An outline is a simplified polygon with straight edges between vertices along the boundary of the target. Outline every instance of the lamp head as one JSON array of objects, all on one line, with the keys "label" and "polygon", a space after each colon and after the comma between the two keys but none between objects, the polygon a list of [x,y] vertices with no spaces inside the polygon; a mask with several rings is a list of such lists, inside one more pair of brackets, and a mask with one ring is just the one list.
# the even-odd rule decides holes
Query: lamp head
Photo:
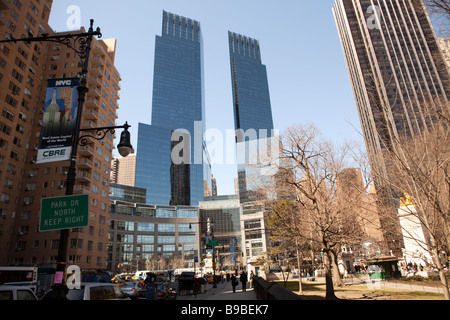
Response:
[{"label": "lamp head", "polygon": [[117,147],[118,149],[119,154],[123,157],[127,157],[130,153],[134,152],[133,146],[131,145],[130,138],[130,132],[128,131],[129,125],[126,123],[124,127],[124,130],[122,131],[120,141]]}]

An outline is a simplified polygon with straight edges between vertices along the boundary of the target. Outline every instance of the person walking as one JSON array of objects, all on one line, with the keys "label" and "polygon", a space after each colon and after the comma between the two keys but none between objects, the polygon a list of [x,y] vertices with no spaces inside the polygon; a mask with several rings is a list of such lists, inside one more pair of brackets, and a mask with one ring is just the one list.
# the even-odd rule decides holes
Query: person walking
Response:
[{"label": "person walking", "polygon": [[246,291],[246,287],[247,279],[248,281],[247,275],[245,271],[244,271],[241,273],[240,280],[242,284],[242,291],[244,292]]},{"label": "person walking", "polygon": [[236,291],[236,287],[238,284],[238,282],[236,276],[233,274],[231,277],[231,282],[234,294]]}]

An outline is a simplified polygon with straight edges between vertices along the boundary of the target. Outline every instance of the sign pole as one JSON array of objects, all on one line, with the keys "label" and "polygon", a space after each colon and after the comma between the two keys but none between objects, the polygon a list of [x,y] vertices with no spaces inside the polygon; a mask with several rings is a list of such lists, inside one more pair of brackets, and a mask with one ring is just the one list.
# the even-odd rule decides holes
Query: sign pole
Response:
[{"label": "sign pole", "polygon": [[[77,89],[78,91],[78,106],[76,120],[75,130],[72,142],[72,146],[70,160],[70,164],[66,181],[66,195],[73,195],[76,176],[76,161],[79,136],[80,132],[79,132],[85,96],[88,91],[87,84],[87,77],[89,58],[92,40],[94,34],[93,25],[93,20],[90,20],[91,24],[87,34],[85,53],[85,58],[83,62],[80,83]],[[61,229],[60,240],[58,250],[57,267],[57,271],[65,273],[67,256],[69,236],[69,229]]]}]

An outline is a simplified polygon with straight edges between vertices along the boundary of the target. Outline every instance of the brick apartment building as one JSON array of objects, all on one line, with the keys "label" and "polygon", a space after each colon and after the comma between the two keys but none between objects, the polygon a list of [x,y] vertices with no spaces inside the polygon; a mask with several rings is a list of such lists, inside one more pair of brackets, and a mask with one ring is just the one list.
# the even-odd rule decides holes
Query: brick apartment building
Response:
[{"label": "brick apartment building", "polygon": [[[81,70],[80,60],[76,53],[62,44],[47,42],[22,42],[0,44],[0,261],[0,265],[34,265],[55,263],[58,252],[60,231],[39,232],[41,198],[64,196],[69,161],[36,164],[48,78],[53,79],[77,77]],[[78,265],[83,269],[106,269],[108,234],[110,220],[109,205],[109,185],[114,135],[109,134],[102,142],[90,138],[87,145],[78,148],[77,161],[77,174],[74,194],[89,194],[89,223],[87,227],[71,229],[69,238],[68,263]],[[89,63],[87,79],[89,91],[82,112],[81,128],[114,126],[118,107],[120,75],[114,66],[116,39],[99,40],[94,37]],[[0,40],[8,39],[10,34],[19,39],[28,35],[39,36],[44,33],[55,35],[48,23],[53,0],[0,0]]]}]

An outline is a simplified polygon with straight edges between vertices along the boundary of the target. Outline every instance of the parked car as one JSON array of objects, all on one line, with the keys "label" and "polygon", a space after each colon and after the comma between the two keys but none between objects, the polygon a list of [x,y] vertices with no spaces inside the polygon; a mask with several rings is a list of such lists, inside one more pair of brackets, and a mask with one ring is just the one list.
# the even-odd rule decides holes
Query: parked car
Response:
[{"label": "parked car", "polygon": [[18,300],[22,301],[27,300],[38,300],[34,292],[30,288],[21,286],[13,286],[1,285],[0,288],[0,301],[9,300]]},{"label": "parked car", "polygon": [[124,284],[120,286],[120,288],[125,294],[131,298],[135,298],[139,296],[144,287],[142,283],[137,281],[133,281],[131,282],[127,282]]},{"label": "parked car", "polygon": [[43,296],[40,300],[56,300],[60,299],[69,300],[131,300],[120,288],[117,284],[107,283],[81,283],[80,289],[67,289],[67,286],[64,290],[63,299],[56,289],[52,289]]},{"label": "parked car", "polygon": [[151,297],[147,297],[148,291],[148,285],[145,285],[143,289],[141,290],[139,295],[137,298],[141,299],[160,300],[176,300],[177,294],[176,289],[171,286],[173,286],[177,285],[174,283],[157,282],[155,283],[154,284],[154,295],[151,299]]}]

